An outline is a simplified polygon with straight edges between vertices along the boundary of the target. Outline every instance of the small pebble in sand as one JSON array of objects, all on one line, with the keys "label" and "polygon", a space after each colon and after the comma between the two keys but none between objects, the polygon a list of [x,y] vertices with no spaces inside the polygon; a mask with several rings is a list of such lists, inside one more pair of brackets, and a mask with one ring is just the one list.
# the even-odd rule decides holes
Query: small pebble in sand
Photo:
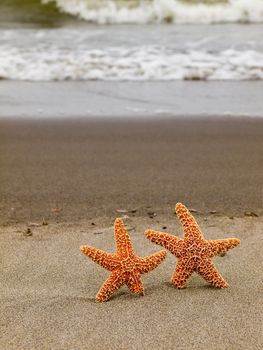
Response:
[{"label": "small pebble in sand", "polygon": [[26,231],[23,232],[23,236],[28,237],[33,235],[33,233],[30,227],[29,226],[26,230]]},{"label": "small pebble in sand", "polygon": [[150,217],[148,218],[153,218],[157,216],[158,215],[154,212],[150,211],[146,214]]},{"label": "small pebble in sand", "polygon": [[42,225],[44,226],[48,225],[48,223],[43,216],[42,221]]},{"label": "small pebble in sand", "polygon": [[32,227],[36,227],[41,226],[41,224],[33,222],[29,222],[28,225],[28,226]]},{"label": "small pebble in sand", "polygon": [[256,212],[245,211],[244,214],[245,216],[252,217],[258,217],[258,214],[254,213]]},{"label": "small pebble in sand", "polygon": [[51,211],[53,213],[56,215],[59,215],[62,210],[62,208],[59,208],[55,207],[57,208],[52,208]]},{"label": "small pebble in sand", "polygon": [[133,213],[133,214],[137,212],[137,209],[118,209],[115,211],[121,214]]},{"label": "small pebble in sand", "polygon": [[121,214],[128,213],[128,210],[126,209],[117,209],[116,212]]},{"label": "small pebble in sand", "polygon": [[213,214],[219,213],[215,210],[212,210],[208,213]]}]

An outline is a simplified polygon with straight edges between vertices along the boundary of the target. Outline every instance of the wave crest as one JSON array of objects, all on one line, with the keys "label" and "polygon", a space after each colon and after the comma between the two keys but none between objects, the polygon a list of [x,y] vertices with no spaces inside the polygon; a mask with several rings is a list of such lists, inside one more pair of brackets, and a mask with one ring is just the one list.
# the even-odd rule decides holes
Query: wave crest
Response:
[{"label": "wave crest", "polygon": [[205,4],[205,3],[192,4],[183,2],[176,0],[161,0],[143,1],[135,0],[131,2],[127,0],[103,1],[98,2],[93,0],[42,0],[43,5],[51,2],[55,2],[60,11],[76,16],[86,21],[101,24],[111,24],[134,23],[134,24],[171,22],[172,23],[236,23],[234,22],[258,23],[263,22],[263,0],[230,0],[226,3]]}]

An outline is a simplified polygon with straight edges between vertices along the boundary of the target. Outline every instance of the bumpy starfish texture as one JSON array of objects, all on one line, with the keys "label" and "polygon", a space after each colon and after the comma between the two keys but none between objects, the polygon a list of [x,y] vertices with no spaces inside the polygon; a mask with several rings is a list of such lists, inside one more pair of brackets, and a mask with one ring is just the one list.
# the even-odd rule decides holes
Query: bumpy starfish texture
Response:
[{"label": "bumpy starfish texture", "polygon": [[184,229],[184,240],[171,234],[151,230],[147,230],[145,234],[151,241],[164,247],[179,259],[178,260],[171,281],[176,288],[183,288],[188,278],[195,272],[201,275],[206,281],[219,288],[224,288],[229,287],[227,283],[217,271],[211,259],[215,255],[221,254],[236,246],[240,243],[240,239],[233,238],[217,240],[205,240],[199,227],[194,218],[184,205],[177,202],[176,211],[178,217],[181,222]]},{"label": "bumpy starfish texture", "polygon": [[126,284],[131,292],[144,295],[144,289],[140,274],[146,273],[156,268],[164,259],[166,255],[166,251],[160,251],[154,254],[144,258],[139,257],[135,255],[130,239],[123,222],[120,218],[117,218],[114,225],[115,237],[117,245],[117,250],[116,254],[111,254],[89,246],[81,246],[80,248],[81,252],[103,267],[111,272],[111,274],[102,286],[96,296],[96,301],[101,302],[107,301],[112,294],[123,285]]}]

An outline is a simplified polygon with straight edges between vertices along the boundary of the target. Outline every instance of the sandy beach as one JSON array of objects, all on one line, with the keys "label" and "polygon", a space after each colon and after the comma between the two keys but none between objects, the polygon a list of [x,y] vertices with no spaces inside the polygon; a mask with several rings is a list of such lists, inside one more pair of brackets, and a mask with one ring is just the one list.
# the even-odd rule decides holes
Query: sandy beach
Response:
[{"label": "sandy beach", "polygon": [[[0,350],[263,350],[262,252],[263,248],[263,43],[262,38],[263,0],[110,0],[7,0],[0,3]],[[80,253],[80,246],[89,245],[110,253],[115,253],[114,222],[117,217],[122,218],[128,230],[136,255],[144,257],[164,249],[146,238],[144,231],[151,229],[166,232],[183,238],[183,231],[175,212],[177,202],[185,204],[194,215],[206,240],[237,238],[242,243],[231,250],[212,259],[218,271],[230,286],[225,289],[216,289],[195,273],[182,290],[175,289],[170,281],[177,259],[167,251],[167,257],[156,269],[142,276],[145,290],[145,296],[133,295],[125,285],[105,303],[97,303],[94,298],[110,273]],[[206,255],[201,242],[199,246],[194,244],[182,253],[185,260],[195,253],[193,268],[197,268],[198,255]],[[212,271],[200,263],[207,276]],[[132,263],[129,259],[123,264],[129,269]]]},{"label": "sandy beach", "polygon": [[[0,200],[1,214],[0,218],[1,274],[0,298],[1,318],[0,346],[4,349],[229,349],[261,349],[263,344],[262,333],[262,262],[260,258],[262,249],[262,183],[263,120],[259,119],[226,119],[222,118],[186,120],[168,118],[161,121],[111,120],[4,120],[0,120],[1,195]],[[241,239],[241,245],[223,256],[214,258],[215,265],[231,286],[225,290],[216,290],[196,275],[191,278],[186,288],[178,292],[169,283],[176,259],[170,254],[157,270],[143,276],[146,293],[144,297],[133,296],[125,286],[105,304],[95,304],[95,295],[109,273],[79,253],[79,245],[86,244],[114,253],[113,220],[118,216],[123,216],[137,254],[143,256],[155,252],[160,249],[147,240],[142,233],[147,229],[152,228],[182,236],[182,230],[174,213],[174,204],[179,201],[196,210],[195,215],[207,239],[235,237]],[[49,225],[42,225],[43,218]]]}]

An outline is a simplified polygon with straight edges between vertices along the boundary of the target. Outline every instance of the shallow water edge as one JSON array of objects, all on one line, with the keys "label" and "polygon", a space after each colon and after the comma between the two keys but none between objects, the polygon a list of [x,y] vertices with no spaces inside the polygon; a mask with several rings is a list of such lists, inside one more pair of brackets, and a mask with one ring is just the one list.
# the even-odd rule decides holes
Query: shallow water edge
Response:
[{"label": "shallow water edge", "polygon": [[262,99],[263,81],[218,81],[204,82],[200,81],[138,82],[116,82],[96,81],[76,82],[72,81],[66,82],[38,82],[0,81],[0,118],[76,118],[81,117],[88,118],[95,117],[142,118],[183,117],[219,117],[234,116],[263,117],[263,103]]}]

